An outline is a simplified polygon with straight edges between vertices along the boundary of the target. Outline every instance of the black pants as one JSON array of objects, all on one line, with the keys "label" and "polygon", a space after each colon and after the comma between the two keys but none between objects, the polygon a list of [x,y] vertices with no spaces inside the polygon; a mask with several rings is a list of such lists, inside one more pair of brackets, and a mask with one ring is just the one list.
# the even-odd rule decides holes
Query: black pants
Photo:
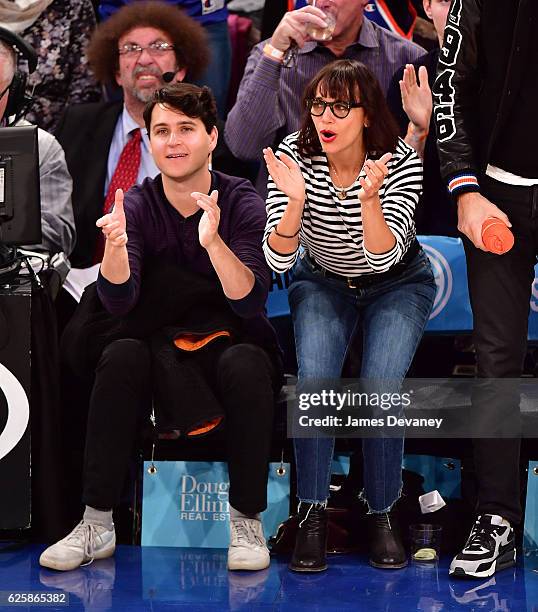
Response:
[{"label": "black pants", "polygon": [[[508,215],[515,237],[514,247],[507,253],[501,256],[476,249],[468,239],[464,238],[467,261],[469,290],[474,321],[474,342],[477,354],[478,376],[482,378],[517,378],[521,376],[526,352],[529,308],[536,256],[538,252],[538,187],[513,187],[484,176],[481,193]],[[520,437],[506,437],[502,439],[477,439],[473,442],[475,471],[478,483],[478,513],[498,514],[515,523],[519,523],[522,515],[519,466],[520,448]],[[491,388],[483,394],[482,401],[473,399],[473,409],[491,411],[492,417],[506,421],[519,418],[519,395],[503,386],[503,392],[492,402]]]},{"label": "black pants", "polygon": [[[101,509],[113,508],[118,504],[129,464],[142,422],[151,413],[151,359],[148,345],[141,340],[123,339],[111,343],[104,351],[98,364],[89,409],[85,454],[83,503]],[[238,344],[224,349],[217,362],[214,391],[224,408],[230,482],[229,502],[234,508],[248,514],[260,512],[266,508],[268,465],[273,424],[275,393],[280,381],[268,355],[262,348],[249,344]]]}]

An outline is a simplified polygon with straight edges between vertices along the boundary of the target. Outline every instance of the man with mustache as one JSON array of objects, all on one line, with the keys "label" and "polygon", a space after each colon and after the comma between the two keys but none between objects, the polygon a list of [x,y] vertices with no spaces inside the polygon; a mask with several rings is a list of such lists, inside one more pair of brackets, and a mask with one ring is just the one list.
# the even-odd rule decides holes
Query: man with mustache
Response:
[{"label": "man with mustache", "polygon": [[[73,206],[78,237],[72,260],[73,268],[88,268],[102,259],[102,241],[95,221],[110,210],[116,188],[127,190],[134,184],[141,183],[145,177],[154,177],[159,173],[149,150],[149,142],[142,115],[145,104],[157,89],[165,85],[164,74],[168,80],[181,81],[186,77],[195,78],[205,67],[208,60],[208,47],[202,27],[175,6],[159,1],[133,3],[124,7],[96,29],[87,50],[88,60],[101,84],[110,92],[118,85],[123,98],[100,103],[75,105],[68,107],[55,134],[65,150],[68,167],[73,180]],[[216,161],[219,157],[218,150],[213,157],[213,165],[222,169]]]}]

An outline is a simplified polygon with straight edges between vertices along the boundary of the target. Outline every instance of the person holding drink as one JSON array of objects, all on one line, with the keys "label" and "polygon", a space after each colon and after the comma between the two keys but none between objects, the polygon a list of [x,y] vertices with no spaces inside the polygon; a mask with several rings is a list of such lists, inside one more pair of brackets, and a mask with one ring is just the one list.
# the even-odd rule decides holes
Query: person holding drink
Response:
[{"label": "person holding drink", "polygon": [[336,24],[337,12],[337,8],[333,0],[312,0],[312,6],[320,9],[323,14],[322,18],[326,25],[325,27],[319,27],[319,25],[313,24],[311,23],[307,25],[306,32],[309,37],[314,40],[321,41],[331,40]]},{"label": "person holding drink", "polygon": [[[259,161],[263,147],[275,146],[287,135],[299,129],[301,120],[301,97],[305,87],[322,67],[341,57],[357,60],[366,64],[380,82],[382,91],[386,92],[392,76],[403,63],[411,63],[424,53],[423,48],[363,18],[367,0],[314,0],[310,5],[286,13],[274,31],[271,37],[255,46],[250,54],[240,86],[236,102],[228,115],[225,128],[225,140],[234,155],[242,160]],[[256,188],[262,196],[266,195],[267,175],[263,164],[256,180]]]},{"label": "person holding drink", "polygon": [[[307,86],[302,101],[304,110],[300,130],[286,137],[275,155],[269,147],[263,153],[269,173],[267,207],[268,218],[263,246],[267,262],[277,273],[293,268],[289,297],[295,335],[298,366],[298,394],[307,380],[339,379],[346,354],[356,332],[362,333],[363,355],[359,376],[364,380],[380,379],[399,384],[407,372],[429,316],[436,290],[430,263],[416,239],[413,214],[422,186],[422,167],[417,153],[398,137],[398,129],[389,111],[379,82],[365,64],[352,60],[339,60],[324,67]],[[370,565],[381,568],[400,568],[406,566],[406,556],[395,521],[394,505],[401,495],[403,438],[363,439],[364,487],[361,497],[369,507]],[[322,571],[326,569],[327,505],[334,438],[295,439],[299,506],[299,528],[290,568],[296,571]]]}]

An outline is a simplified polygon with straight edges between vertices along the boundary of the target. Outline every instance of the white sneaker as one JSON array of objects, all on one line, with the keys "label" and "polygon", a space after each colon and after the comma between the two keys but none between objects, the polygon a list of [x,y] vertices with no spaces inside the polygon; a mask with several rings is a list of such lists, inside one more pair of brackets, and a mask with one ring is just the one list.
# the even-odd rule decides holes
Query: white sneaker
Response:
[{"label": "white sneaker", "polygon": [[63,571],[77,569],[80,565],[90,563],[95,559],[103,559],[112,556],[115,550],[115,530],[81,521],[70,534],[45,550],[41,555],[39,560],[40,566]]},{"label": "white sneaker", "polygon": [[86,567],[78,568],[72,571],[64,572],[51,571],[47,569],[40,569],[39,580],[43,586],[57,589],[76,596],[83,603],[83,609],[88,611],[107,610],[112,610],[112,596],[115,580],[115,559],[112,557]]},{"label": "white sneaker", "polygon": [[455,556],[449,568],[450,577],[475,578],[486,578],[492,576],[495,572],[515,565],[516,557],[515,541],[513,528],[503,520],[501,516],[485,514],[478,517],[472,529],[469,537],[461,553]]},{"label": "white sneaker", "polygon": [[228,570],[261,570],[267,568],[270,563],[269,553],[264,536],[261,521],[255,519],[251,519],[242,517],[230,520],[231,543],[228,552]]}]

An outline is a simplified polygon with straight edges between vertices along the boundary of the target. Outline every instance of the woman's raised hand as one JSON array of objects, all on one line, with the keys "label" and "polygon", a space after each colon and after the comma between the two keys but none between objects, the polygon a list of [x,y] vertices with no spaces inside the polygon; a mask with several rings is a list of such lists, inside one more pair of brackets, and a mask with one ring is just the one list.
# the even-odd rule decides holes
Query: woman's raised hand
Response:
[{"label": "woman's raised hand", "polygon": [[305,182],[298,164],[290,157],[284,153],[280,153],[280,158],[277,158],[271,148],[263,148],[264,159],[269,173],[278,189],[284,193],[292,201],[303,204],[305,199]]},{"label": "woman's raised hand", "polygon": [[392,153],[385,153],[379,160],[367,159],[363,168],[366,174],[365,178],[360,177],[359,181],[361,188],[358,195],[361,204],[367,203],[378,196],[378,192],[385,179],[388,174],[388,168],[386,164],[392,157]]},{"label": "woman's raised hand", "polygon": [[403,76],[400,82],[400,88],[403,108],[416,130],[427,133],[429,128],[433,105],[432,96],[428,81],[428,74],[425,66],[421,66],[418,73],[419,81],[417,78],[415,68],[412,64],[407,64],[404,70]]}]

